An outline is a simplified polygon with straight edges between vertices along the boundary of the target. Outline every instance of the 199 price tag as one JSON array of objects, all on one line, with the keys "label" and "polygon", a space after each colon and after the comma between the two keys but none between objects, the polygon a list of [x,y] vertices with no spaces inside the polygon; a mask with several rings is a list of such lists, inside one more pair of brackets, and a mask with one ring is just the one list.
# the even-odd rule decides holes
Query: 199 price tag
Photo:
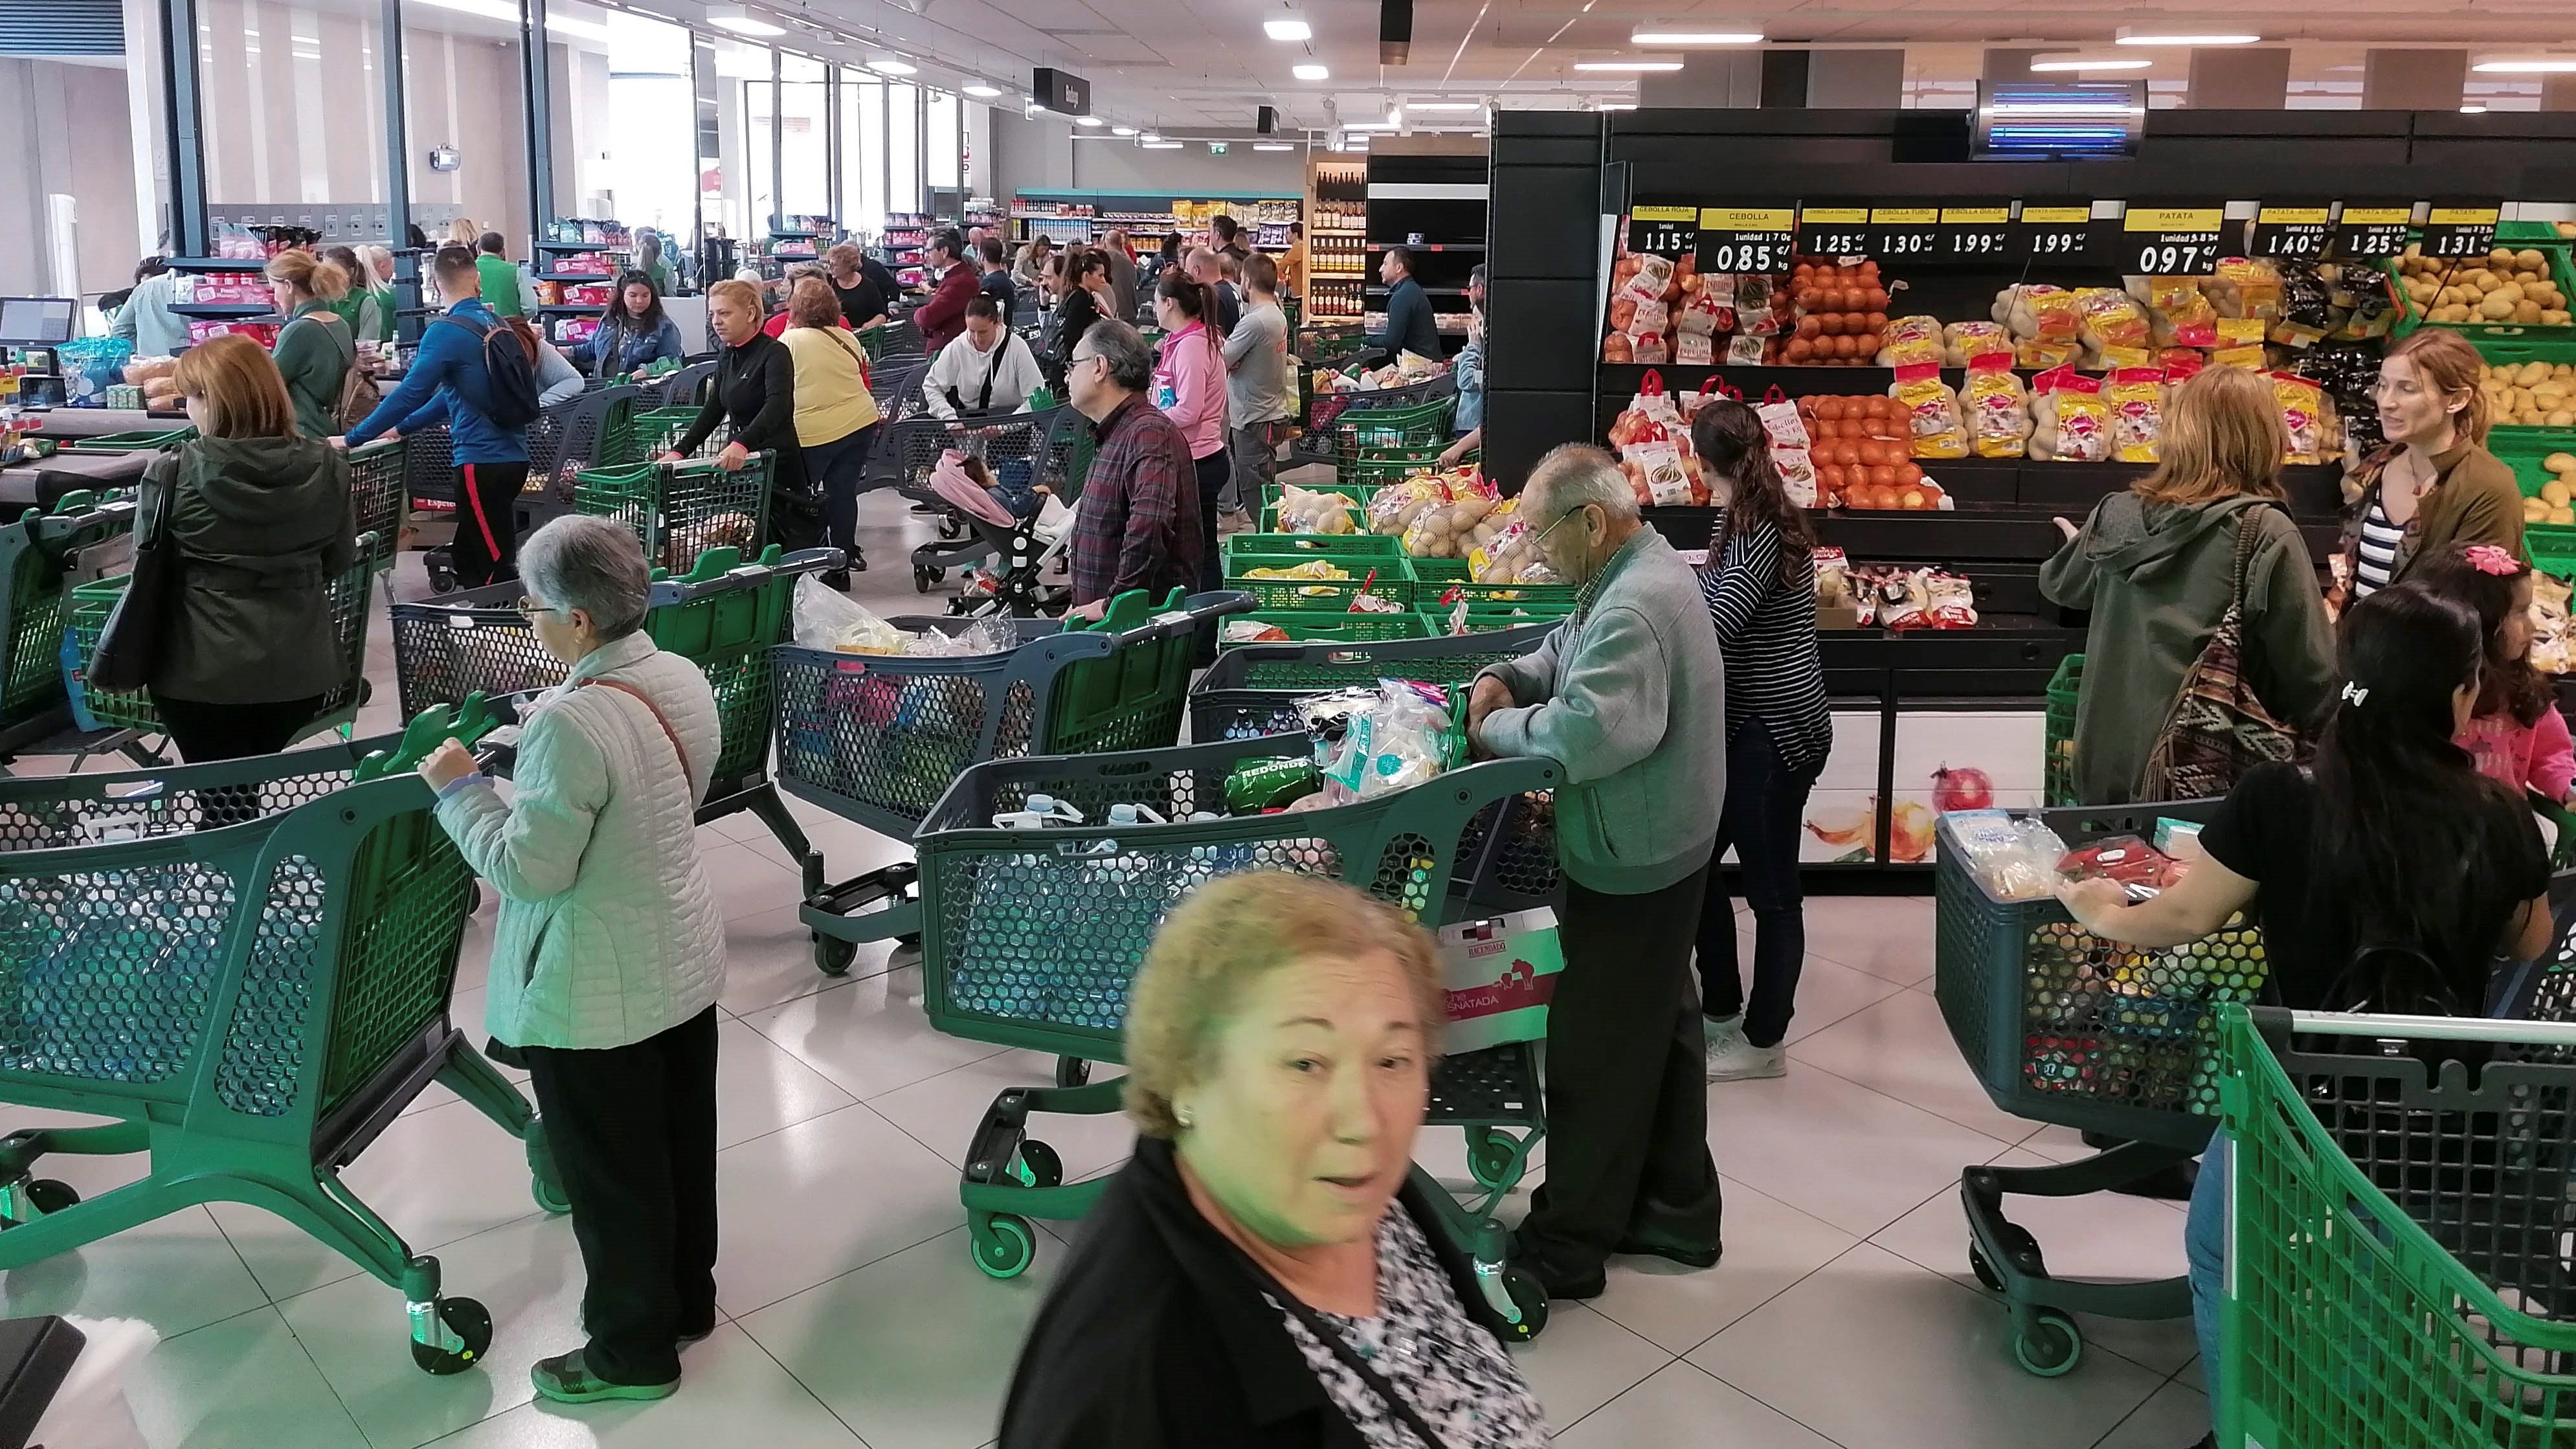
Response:
[{"label": "199 price tag", "polygon": [[1936,259],[1951,261],[1973,261],[2006,256],[2010,213],[2008,206],[1989,207],[1946,207],[1941,209],[1933,254]]},{"label": "199 price tag", "polygon": [[2125,270],[2160,276],[2194,276],[2212,272],[2218,259],[2223,223],[2223,207],[2131,207],[2125,213],[2122,226],[2122,265]]},{"label": "199 price tag", "polygon": [[1633,254],[1649,254],[1671,257],[1694,254],[1698,245],[1698,207],[1691,205],[1665,206],[1638,205],[1631,210],[1626,249]]},{"label": "199 price tag", "polygon": [[2092,247],[2092,211],[2089,204],[2023,204],[2018,211],[2018,228],[2021,243],[2019,255],[2037,261],[2073,261],[2086,259]]},{"label": "199 price tag", "polygon": [[2482,257],[2493,248],[2500,211],[2498,205],[2446,206],[2437,204],[2430,207],[2421,242],[2422,255],[2435,258],[2457,258]]},{"label": "199 price tag", "polygon": [[1790,271],[1794,250],[1795,209],[1788,207],[1703,208],[1699,215],[1698,270],[1703,273],[1780,273]]}]

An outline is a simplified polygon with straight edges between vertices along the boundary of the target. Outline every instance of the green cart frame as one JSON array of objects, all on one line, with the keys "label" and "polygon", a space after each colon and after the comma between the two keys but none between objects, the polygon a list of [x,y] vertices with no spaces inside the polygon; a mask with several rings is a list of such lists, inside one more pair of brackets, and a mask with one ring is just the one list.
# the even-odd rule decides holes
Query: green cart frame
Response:
[{"label": "green cart frame", "polygon": [[352,512],[357,532],[375,539],[369,554],[372,571],[381,573],[391,568],[400,549],[404,525],[408,517],[409,497],[406,482],[408,462],[406,441],[388,438],[347,451],[351,475]]},{"label": "green cart frame", "polygon": [[50,513],[29,509],[18,521],[0,526],[0,726],[0,762],[29,745],[67,728],[72,721],[59,658],[68,583],[79,571],[82,551],[130,536],[138,506],[133,500],[112,495],[103,501],[84,491],[65,495]]},{"label": "green cart frame", "polygon": [[683,571],[711,547],[758,548],[766,543],[775,457],[765,450],[749,457],[741,468],[729,472],[707,458],[674,463],[648,462],[621,468],[580,471],[574,475],[572,506],[574,513],[607,517],[635,531],[649,566]]},{"label": "green cart frame", "polygon": [[[23,1129],[0,1139],[0,1271],[23,1266],[204,1201],[238,1201],[274,1212],[405,1294],[415,1362],[430,1373],[457,1373],[480,1359],[491,1338],[490,1316],[470,1298],[442,1298],[437,1260],[416,1254],[337,1177],[430,1081],[442,1082],[529,1146],[539,1204],[562,1211],[535,1120],[522,1096],[469,1046],[448,1013],[473,877],[432,815],[433,797],[411,767],[448,735],[477,739],[487,724],[479,703],[422,716],[401,736],[162,771],[0,780],[0,1101],[115,1119],[110,1125]],[[148,1175],[88,1201],[33,1172],[46,1153],[149,1154]]]}]

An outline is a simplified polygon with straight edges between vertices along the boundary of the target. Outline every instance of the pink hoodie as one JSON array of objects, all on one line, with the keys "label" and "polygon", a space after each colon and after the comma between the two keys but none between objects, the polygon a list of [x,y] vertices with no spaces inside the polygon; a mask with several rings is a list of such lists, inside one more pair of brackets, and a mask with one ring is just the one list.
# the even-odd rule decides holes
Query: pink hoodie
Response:
[{"label": "pink hoodie", "polygon": [[1153,401],[1181,430],[1188,441],[1194,462],[1224,450],[1227,403],[1225,368],[1217,342],[1202,322],[1192,322],[1164,339],[1153,381]]},{"label": "pink hoodie", "polygon": [[2531,726],[2522,726],[2506,712],[2476,717],[2454,741],[2473,755],[2480,772],[2518,792],[2529,788],[2558,803],[2566,802],[2576,775],[2576,748],[2564,717],[2552,706]]}]

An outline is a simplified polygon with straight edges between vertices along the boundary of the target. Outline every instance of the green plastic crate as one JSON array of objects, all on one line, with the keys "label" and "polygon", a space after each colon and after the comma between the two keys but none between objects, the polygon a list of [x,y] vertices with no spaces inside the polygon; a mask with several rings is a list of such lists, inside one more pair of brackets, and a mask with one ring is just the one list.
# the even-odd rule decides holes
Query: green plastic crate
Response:
[{"label": "green plastic crate", "polygon": [[[2553,364],[2564,363],[2576,364],[2576,336],[2531,336],[2527,337],[2471,337],[2482,357],[2489,365],[2517,364],[2539,361]],[[2543,329],[2554,332],[2563,329]]]},{"label": "green plastic crate", "polygon": [[[2487,449],[2512,469],[2524,498],[2536,497],[2552,476],[2541,464],[2548,455],[2561,452],[2576,453],[2576,429],[2516,427],[2491,429]],[[2576,556],[2576,526],[2530,523],[2524,527],[2526,546],[2535,563],[2554,575],[2565,576],[2541,563],[2544,554],[2556,558]]]},{"label": "green plastic crate", "polygon": [[1472,605],[1512,605],[1552,609],[1562,614],[1571,612],[1580,589],[1568,584],[1512,584],[1471,582],[1468,562],[1456,559],[1413,559],[1412,564],[1416,586],[1412,604],[1419,612],[1439,614],[1443,598],[1454,588],[1461,591],[1461,596]]},{"label": "green plastic crate", "polygon": [[[1415,613],[1326,613],[1320,610],[1258,610],[1233,617],[1274,626],[1284,631],[1292,642],[1374,642],[1427,637],[1438,632],[1429,620]],[[1224,642],[1220,634],[1220,649],[1239,648],[1243,644]]]},{"label": "green plastic crate", "polygon": [[2043,801],[2050,808],[2075,805],[2073,736],[2079,699],[2084,656],[2079,653],[2064,656],[2046,687],[2044,716]]},{"label": "green plastic crate", "polygon": [[1385,559],[1403,557],[1399,539],[1375,534],[1308,534],[1264,532],[1231,534],[1221,539],[1221,553],[1229,562],[1239,556],[1281,557],[1293,562],[1315,557]]},{"label": "green plastic crate", "polygon": [[[2391,331],[2394,337],[2403,337],[2425,326],[2437,326],[2463,334],[2474,342],[2540,340],[2576,341],[2576,324],[2551,325],[2477,322],[2455,323],[2430,323],[2396,283],[2396,262],[2392,260],[2381,263],[2391,280],[2391,288],[2401,311]],[[2576,307],[2576,270],[2572,270],[2568,248],[2541,246],[2527,248],[2541,251],[2547,259],[2549,276],[2560,294]],[[2462,258],[2456,270],[2467,271],[2484,260]]]},{"label": "green plastic crate", "polygon": [[1446,444],[1434,441],[1417,447],[1373,448],[1362,450],[1356,454],[1345,452],[1336,457],[1336,484],[1376,488],[1401,482],[1410,477],[1440,471],[1439,458]]},{"label": "green plastic crate", "polygon": [[[1325,536],[1258,534],[1239,534],[1225,539],[1224,567],[1226,587],[1250,593],[1266,609],[1347,611],[1373,570],[1377,578],[1367,591],[1401,605],[1409,600],[1414,586],[1409,564],[1395,540],[1374,535]],[[1270,580],[1248,577],[1250,569],[1285,567],[1322,558],[1347,571],[1349,577],[1339,580]]]},{"label": "green plastic crate", "polygon": [[[1368,503],[1379,490],[1377,485],[1337,481],[1331,483],[1295,484],[1305,491],[1337,493],[1349,498],[1363,513]],[[1278,505],[1283,501],[1287,484],[1271,483],[1263,486],[1263,500],[1259,517],[1261,534],[1277,534],[1286,532],[1276,526]]]},{"label": "green plastic crate", "polygon": [[575,474],[573,508],[578,513],[612,518],[636,532],[649,565],[677,570],[689,567],[707,550],[722,547],[756,550],[766,541],[773,455],[764,449],[730,473],[708,460],[645,463],[622,468],[583,471]]},{"label": "green plastic crate", "polygon": [[1570,614],[1570,607],[1532,603],[1492,604],[1468,601],[1462,619],[1455,604],[1444,609],[1436,604],[1417,605],[1417,610],[1429,626],[1428,633],[1434,636],[1456,633],[1481,634],[1561,621]]},{"label": "green plastic crate", "polygon": [[2496,241],[2499,246],[2509,245],[2515,247],[2569,246],[2572,239],[2557,232],[2555,223],[2547,221],[2504,221],[2497,224]]},{"label": "green plastic crate", "polygon": [[67,440],[62,445],[66,450],[76,452],[111,453],[164,450],[194,440],[198,435],[194,425],[182,425],[174,428],[145,429]]}]

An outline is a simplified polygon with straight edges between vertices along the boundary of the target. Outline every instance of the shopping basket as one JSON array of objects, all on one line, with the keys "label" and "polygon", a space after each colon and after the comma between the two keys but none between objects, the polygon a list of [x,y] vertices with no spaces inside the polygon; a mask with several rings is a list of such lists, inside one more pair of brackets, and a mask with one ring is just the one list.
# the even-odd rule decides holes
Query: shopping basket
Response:
[{"label": "shopping basket", "polygon": [[369,551],[369,569],[379,573],[391,568],[400,546],[408,511],[407,480],[407,441],[400,439],[384,439],[348,451],[346,455],[350,469],[352,513],[356,531],[373,537],[374,545]]},{"label": "shopping basket", "polygon": [[2077,805],[2074,765],[2074,733],[2080,698],[2084,655],[2077,653],[2064,656],[2046,686],[2044,719],[2043,800],[2049,808]]},{"label": "shopping basket", "polygon": [[[700,665],[714,690],[723,745],[697,820],[701,824],[745,810],[755,813],[804,870],[808,892],[822,886],[820,860],[771,783],[767,770],[773,711],[772,647],[786,640],[795,577],[837,566],[838,556],[826,548],[787,554],[773,544],[749,563],[732,547],[710,550],[681,578],[655,570],[644,629],[657,645]],[[567,666],[542,649],[529,622],[516,608],[523,586],[511,582],[415,602],[393,601],[389,609],[397,685],[404,716],[480,693],[494,697],[550,688],[562,682]]]},{"label": "shopping basket", "polygon": [[48,514],[29,509],[18,521],[0,526],[0,651],[0,757],[58,731],[70,722],[59,657],[68,587],[91,571],[84,561],[93,549],[100,554],[119,552],[131,533],[137,504],[112,495],[104,501],[85,491],[66,494]]},{"label": "shopping basket", "polygon": [[[983,623],[1009,625],[1021,643],[1010,652],[960,657],[856,655],[784,644],[775,651],[777,783],[789,793],[885,835],[906,839],[966,766],[995,758],[1167,747],[1177,740],[1198,637],[1220,616],[1249,610],[1252,600],[1236,592],[1183,595],[1176,588],[1157,613],[1140,590],[1113,598],[1100,624],[1065,626],[1048,619],[896,619],[899,628],[957,633]],[[834,975],[848,970],[857,942],[910,934],[918,928],[907,897],[915,878],[908,861],[809,894],[801,916],[816,935],[817,966]]]},{"label": "shopping basket", "polygon": [[[202,1202],[239,1201],[276,1213],[405,1295],[416,1364],[433,1373],[455,1373],[478,1361],[491,1338],[491,1318],[473,1299],[441,1297],[438,1261],[414,1254],[337,1176],[435,1079],[529,1144],[540,1204],[562,1211],[528,1104],[466,1041],[447,1014],[474,879],[434,817],[432,795],[411,768],[444,738],[477,739],[488,722],[479,703],[418,718],[403,735],[177,769],[0,780],[0,1101],[114,1119],[103,1125],[21,1129],[0,1139],[0,1271],[21,1267]],[[150,1154],[147,1175],[89,1200],[34,1173],[46,1153]]]},{"label": "shopping basket", "polygon": [[572,504],[575,513],[609,517],[636,532],[649,566],[684,572],[702,553],[714,548],[758,549],[766,540],[774,455],[765,450],[748,457],[740,468],[728,471],[712,460],[643,463],[623,468],[585,471],[575,474]]},{"label": "shopping basket", "polygon": [[[918,831],[924,1003],[931,1025],[948,1034],[1089,1061],[1121,1062],[1129,984],[1163,918],[1194,887],[1222,875],[1263,868],[1338,878],[1422,917],[1442,902],[1469,823],[1495,802],[1553,786],[1559,767],[1541,759],[1494,761],[1452,770],[1416,786],[1325,809],[1211,819],[1225,810],[1224,780],[1239,763],[1287,755],[1311,756],[1312,742],[1304,735],[1107,754],[988,761],[965,769]],[[1107,1187],[1106,1179],[1066,1185],[1058,1153],[1026,1132],[1032,1113],[1099,1115],[1120,1111],[1121,1081],[1004,1090],[984,1117],[967,1150],[961,1188],[977,1266],[1006,1278],[1027,1268],[1037,1241],[1026,1219],[1079,1217]],[[1526,1044],[1461,1055],[1438,1076],[1436,1120],[1470,1127],[1478,1180],[1492,1193],[1478,1208],[1461,1208],[1444,1188],[1424,1194],[1477,1257],[1491,1302],[1528,1337],[1543,1323],[1536,1284],[1499,1271],[1500,1230],[1487,1214],[1515,1182],[1542,1119]],[[995,815],[1020,809],[1037,793],[1074,807],[1087,823],[1031,830],[995,828]],[[1118,804],[1153,812],[1169,823],[1113,823]],[[1495,1133],[1498,1125],[1525,1130],[1517,1141]]]},{"label": "shopping basket", "polygon": [[[60,640],[59,668],[75,723],[84,730],[117,728],[145,733],[165,733],[158,711],[145,691],[122,692],[89,688],[83,676],[107,623],[131,580],[131,574],[120,574],[73,587]],[[355,541],[356,563],[332,581],[327,598],[339,650],[349,670],[346,682],[326,695],[320,713],[294,736],[299,740],[350,725],[368,696],[365,637],[368,624],[378,542],[373,534],[361,533]]]},{"label": "shopping basket", "polygon": [[[1295,701],[1310,694],[1351,687],[1370,687],[1387,676],[1451,686],[1468,686],[1483,669],[1535,650],[1554,631],[1553,621],[1471,635],[1442,635],[1377,643],[1249,644],[1227,651],[1201,676],[1190,697],[1190,739],[1198,743],[1304,730]],[[1472,823],[1463,840],[1449,916],[1496,914],[1562,903],[1563,883],[1555,842],[1552,792],[1502,801]],[[1426,628],[1441,621],[1426,617]]]},{"label": "shopping basket", "polygon": [[[2184,1279],[2114,1283],[2053,1279],[2034,1235],[2006,1218],[2003,1199],[2011,1195],[2069,1197],[2111,1191],[2186,1163],[2204,1149],[2220,1110],[2216,1005],[2254,1000],[2269,971],[2258,931],[2240,922],[2191,944],[2152,952],[2106,942],[2081,929],[2053,896],[2021,901],[2001,900],[1979,880],[1955,833],[1956,816],[1944,815],[1936,825],[1936,995],[1953,1040],[1995,1106],[2016,1117],[2117,1137],[2122,1143],[2078,1162],[2035,1168],[1970,1166],[1961,1175],[1971,1269],[1987,1287],[2002,1294],[2013,1322],[2015,1359],[2034,1375],[2055,1376],[2075,1368],[2083,1344],[2071,1313],[2143,1319],[2181,1317],[2191,1310]],[[2036,812],[2070,848],[2125,834],[2152,838],[2158,818],[2205,822],[2220,802],[2201,801]]]},{"label": "shopping basket", "polygon": [[2576,1442],[2576,1028],[2560,1023],[2290,1012],[2229,1005],[2218,1009],[2225,1123],[2231,1135],[2230,1220],[2214,1388],[2221,1446],[2272,1449],[2553,1449]]}]

